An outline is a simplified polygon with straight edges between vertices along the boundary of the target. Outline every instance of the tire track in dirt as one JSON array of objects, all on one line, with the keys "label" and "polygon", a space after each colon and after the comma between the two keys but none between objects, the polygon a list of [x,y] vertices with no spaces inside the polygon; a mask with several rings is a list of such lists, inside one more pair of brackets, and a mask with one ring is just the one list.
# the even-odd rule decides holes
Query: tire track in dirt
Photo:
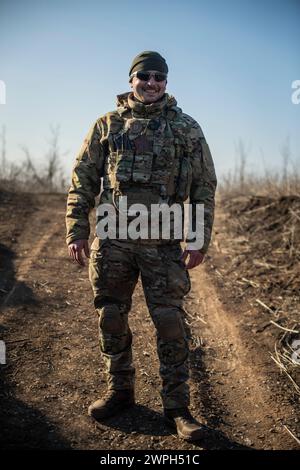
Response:
[{"label": "tire track in dirt", "polygon": [[[62,225],[58,217],[66,214],[62,207],[57,211],[57,203],[61,205],[61,198],[56,201],[58,195],[54,195],[54,206],[50,194],[37,194],[34,199],[36,206],[35,211],[31,214],[30,219],[25,221],[20,218],[19,228],[20,232],[19,244],[15,247],[16,249],[14,265],[14,282],[9,291],[3,299],[0,307],[4,308],[9,305],[10,301],[15,295],[19,285],[26,282],[29,271],[33,268],[35,261],[37,261],[45,246],[52,238],[61,233]],[[23,223],[23,231],[20,230]],[[51,204],[48,203],[50,199]]]},{"label": "tire track in dirt", "polygon": [[[193,332],[196,337],[201,338],[198,344],[202,343],[204,353],[204,366],[209,377],[210,399],[218,403],[215,412],[218,413],[218,405],[224,426],[224,430],[237,440],[253,448],[270,449],[296,449],[297,445],[284,428],[286,417],[294,415],[294,409],[282,405],[272,393],[268,383],[269,378],[263,369],[263,360],[260,356],[255,354],[255,342],[249,337],[246,342],[242,337],[239,325],[242,315],[227,310],[220,299],[221,292],[217,290],[213,284],[211,276],[205,269],[202,268],[192,271],[193,290],[192,294],[197,301],[188,301],[187,309],[194,312],[194,322]],[[196,319],[199,314],[202,321]],[[201,384],[201,374],[198,382]]]},{"label": "tire track in dirt", "polygon": [[[15,281],[13,286],[4,299],[2,305],[4,307],[9,304],[10,299],[12,298],[19,284],[26,281],[26,277],[32,266],[35,261],[47,243],[50,239],[61,231],[61,225],[57,222],[53,221],[49,228],[47,224],[45,228],[47,231],[41,237],[33,247],[29,244],[28,248],[25,248],[25,253],[30,252],[30,255],[26,255],[21,257],[16,264],[16,272]],[[44,217],[40,217],[40,212],[38,211],[33,217],[32,221],[32,225],[37,229],[39,234],[43,231],[39,229],[41,229],[45,226]],[[26,233],[24,233],[25,238],[27,238]]]}]

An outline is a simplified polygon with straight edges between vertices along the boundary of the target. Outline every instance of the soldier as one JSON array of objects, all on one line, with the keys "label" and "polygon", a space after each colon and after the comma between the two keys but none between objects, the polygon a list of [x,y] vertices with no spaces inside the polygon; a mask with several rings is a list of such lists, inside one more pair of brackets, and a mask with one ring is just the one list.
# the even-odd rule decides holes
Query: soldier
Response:
[{"label": "soldier", "polygon": [[[199,124],[178,107],[175,98],[166,93],[168,67],[164,58],[157,52],[145,51],[135,57],[130,67],[129,80],[132,90],[117,97],[117,110],[108,113],[98,119],[92,127],[77,158],[73,171],[72,182],[68,195],[66,220],[69,255],[80,265],[84,265],[83,253],[90,258],[89,275],[94,295],[94,305],[99,317],[100,347],[106,368],[108,389],[104,397],[91,405],[87,413],[98,421],[116,415],[134,404],[134,377],[135,371],[132,361],[132,336],[128,321],[132,295],[140,274],[147,305],[156,330],[162,389],[161,394],[165,419],[177,432],[180,437],[187,440],[197,440],[203,437],[205,427],[193,418],[189,410],[189,367],[188,363],[189,349],[184,321],[183,298],[191,290],[188,270],[201,264],[210,242],[213,221],[216,178],[211,154]],[[119,227],[115,238],[95,238],[89,251],[88,239],[90,234],[89,213],[95,204],[95,198],[100,192],[101,180],[103,184],[99,205],[111,204],[119,218],[122,198],[127,197],[128,206],[138,202],[150,209],[155,204],[182,204],[188,198],[194,208],[199,204],[204,204],[204,242],[201,249],[191,249],[188,244],[182,253],[179,239],[158,237],[149,239],[121,237]],[[194,225],[195,211],[190,222]]]}]

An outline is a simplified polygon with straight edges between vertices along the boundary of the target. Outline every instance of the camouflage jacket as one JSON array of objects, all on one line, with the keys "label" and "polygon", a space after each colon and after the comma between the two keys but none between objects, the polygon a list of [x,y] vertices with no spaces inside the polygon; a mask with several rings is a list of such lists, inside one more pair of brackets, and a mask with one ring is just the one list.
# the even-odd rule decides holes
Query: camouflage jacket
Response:
[{"label": "camouflage jacket", "polygon": [[214,199],[217,181],[210,151],[199,124],[178,107],[175,98],[167,94],[157,102],[146,105],[133,99],[133,93],[125,93],[117,97],[117,110],[106,114],[98,119],[90,130],[78,155],[73,169],[71,186],[68,193],[66,220],[67,234],[66,239],[68,244],[77,239],[88,239],[90,233],[89,212],[95,205],[95,197],[99,195],[102,181],[103,188],[99,204],[110,203],[116,204],[118,197],[126,195],[129,205],[138,202],[150,207],[150,204],[165,202],[169,205],[175,203],[182,203],[189,198],[190,205],[204,204],[204,245],[200,251],[206,253],[210,242],[214,213]]}]

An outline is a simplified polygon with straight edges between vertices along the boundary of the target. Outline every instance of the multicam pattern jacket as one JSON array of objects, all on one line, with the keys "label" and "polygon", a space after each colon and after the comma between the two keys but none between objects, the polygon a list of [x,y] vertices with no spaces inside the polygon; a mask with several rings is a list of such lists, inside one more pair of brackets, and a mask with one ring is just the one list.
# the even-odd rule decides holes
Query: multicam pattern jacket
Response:
[{"label": "multicam pattern jacket", "polygon": [[117,97],[117,110],[106,114],[98,119],[90,130],[78,155],[73,169],[71,186],[68,193],[66,218],[67,234],[66,240],[68,244],[77,239],[88,239],[90,233],[89,212],[95,205],[95,198],[101,191],[99,204],[110,203],[117,205],[119,198],[125,195],[129,204],[142,203],[148,207],[152,204],[165,202],[170,205],[188,200],[191,205],[204,204],[204,244],[200,251],[206,253],[210,242],[214,213],[214,200],[217,181],[210,151],[199,124],[178,107],[175,98],[167,94],[157,102],[146,105],[135,100],[132,93],[125,93]]}]

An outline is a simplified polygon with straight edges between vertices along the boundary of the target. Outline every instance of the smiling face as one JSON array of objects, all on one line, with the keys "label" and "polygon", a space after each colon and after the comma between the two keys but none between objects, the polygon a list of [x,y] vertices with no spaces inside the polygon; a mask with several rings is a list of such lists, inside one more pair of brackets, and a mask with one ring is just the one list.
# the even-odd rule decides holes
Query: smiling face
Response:
[{"label": "smiling face", "polygon": [[133,76],[131,82],[131,87],[133,91],[134,97],[138,100],[146,104],[149,104],[158,101],[164,94],[166,89],[167,79],[162,81],[156,81],[153,75],[156,73],[160,74],[161,73],[151,70],[146,72],[152,73],[147,81],[141,80],[137,76]]}]

